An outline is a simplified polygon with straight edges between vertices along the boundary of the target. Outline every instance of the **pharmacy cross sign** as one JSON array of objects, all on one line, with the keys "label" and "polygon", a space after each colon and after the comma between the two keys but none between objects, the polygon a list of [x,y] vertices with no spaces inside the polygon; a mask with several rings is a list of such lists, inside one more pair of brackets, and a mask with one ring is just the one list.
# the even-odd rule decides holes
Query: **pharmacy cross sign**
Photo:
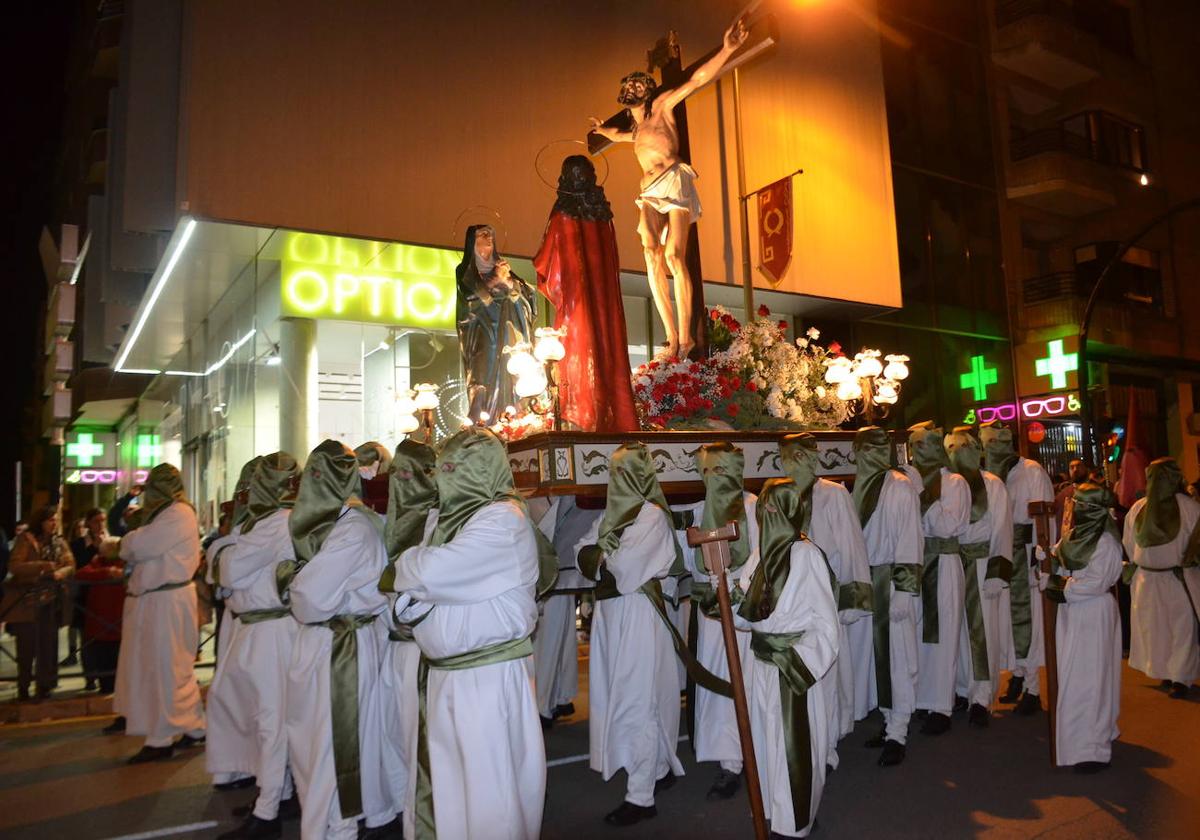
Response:
[{"label": "pharmacy cross sign", "polygon": [[136,451],[137,463],[139,467],[145,467],[152,466],[156,460],[161,457],[162,449],[159,435],[153,434],[139,434],[136,439]]},{"label": "pharmacy cross sign", "polygon": [[985,357],[981,355],[977,355],[970,358],[971,370],[960,375],[960,388],[965,389],[973,389],[973,398],[978,401],[987,399],[987,386],[998,383],[998,369],[994,367],[987,367]]},{"label": "pharmacy cross sign", "polygon": [[83,432],[78,435],[76,442],[68,443],[66,447],[67,455],[76,459],[78,467],[90,467],[95,463],[95,459],[100,457],[104,454],[105,448],[103,444],[95,441],[91,433]]},{"label": "pharmacy cross sign", "polygon": [[1067,388],[1067,373],[1078,370],[1078,353],[1064,353],[1064,340],[1054,340],[1047,343],[1048,353],[1047,357],[1035,360],[1035,371],[1037,376],[1049,376],[1052,388]]}]

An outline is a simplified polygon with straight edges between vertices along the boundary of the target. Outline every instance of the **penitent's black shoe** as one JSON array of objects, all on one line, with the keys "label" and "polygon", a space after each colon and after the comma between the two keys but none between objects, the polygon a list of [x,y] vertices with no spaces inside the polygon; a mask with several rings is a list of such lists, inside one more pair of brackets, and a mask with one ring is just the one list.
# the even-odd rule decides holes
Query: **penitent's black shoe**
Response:
[{"label": "penitent's black shoe", "polygon": [[277,838],[282,837],[281,822],[278,817],[272,820],[265,820],[251,814],[243,823],[233,830],[218,835],[218,840],[255,840],[259,838]]},{"label": "penitent's black shoe", "polygon": [[655,806],[644,807],[627,802],[623,803],[605,816],[604,821],[609,825],[621,827],[633,825],[643,820],[650,819],[657,816],[657,810]]},{"label": "penitent's black shoe", "polygon": [[922,734],[932,736],[942,735],[950,730],[952,724],[951,717],[942,713],[930,712],[920,729]]},{"label": "penitent's black shoe", "polygon": [[203,736],[195,737],[185,733],[174,745],[177,748],[183,749],[201,747],[205,745],[207,737]]},{"label": "penitent's black shoe", "polygon": [[1023,692],[1024,686],[1024,681],[1023,677],[1014,675],[1010,679],[1005,693],[999,697],[999,702],[1006,703],[1016,703],[1020,698]]},{"label": "penitent's black shoe", "polygon": [[972,703],[968,711],[968,722],[970,726],[981,728],[986,728],[990,722],[990,714],[988,709],[977,703]]},{"label": "penitent's black shoe", "polygon": [[127,760],[127,763],[132,765],[162,760],[167,760],[173,757],[174,751],[173,746],[159,747],[143,746],[139,752]]},{"label": "penitent's black shoe", "polygon": [[1172,684],[1172,686],[1168,694],[1169,698],[1174,699],[1186,699],[1189,691],[1189,686],[1185,684],[1176,682]]},{"label": "penitent's black shoe", "polygon": [[358,835],[359,840],[402,840],[403,836],[402,820],[398,816],[391,821],[381,826],[366,829],[365,825],[360,828]]},{"label": "penitent's black shoe", "polygon": [[558,718],[571,716],[575,714],[575,707],[573,703],[569,702],[564,704],[560,704],[555,707],[552,712],[552,717],[557,720]]},{"label": "penitent's black shoe", "polygon": [[655,782],[654,791],[656,795],[672,788],[676,783],[676,779],[672,772],[668,772],[665,776],[659,779]]},{"label": "penitent's black shoe", "polygon": [[1042,710],[1040,699],[1041,698],[1037,695],[1024,692],[1014,709],[1014,714],[1021,716],[1031,716],[1036,714]]},{"label": "penitent's black shoe", "polygon": [[884,747],[887,740],[886,737],[886,731],[882,729],[877,733],[864,742],[864,747],[876,749]]},{"label": "penitent's black shoe", "polygon": [[956,696],[952,709],[952,713],[960,713],[968,710],[968,701],[966,697]]},{"label": "penitent's black shoe", "polygon": [[721,769],[706,794],[706,800],[713,801],[730,799],[736,794],[740,786],[740,774]]},{"label": "penitent's black shoe", "polygon": [[888,739],[885,743],[877,763],[880,766],[895,766],[901,764],[904,760],[906,756],[906,746],[894,740]]},{"label": "penitent's black shoe", "polygon": [[218,783],[213,784],[214,789],[220,791],[228,791],[248,788],[256,785],[256,778],[252,776],[250,776],[226,782]]},{"label": "penitent's black shoe", "polygon": [[126,730],[126,719],[122,716],[118,716],[109,726],[105,727],[101,730],[103,734],[124,734]]},{"label": "penitent's black shoe", "polygon": [[1110,766],[1109,762],[1086,761],[1073,765],[1073,772],[1080,774],[1089,775],[1101,772]]}]

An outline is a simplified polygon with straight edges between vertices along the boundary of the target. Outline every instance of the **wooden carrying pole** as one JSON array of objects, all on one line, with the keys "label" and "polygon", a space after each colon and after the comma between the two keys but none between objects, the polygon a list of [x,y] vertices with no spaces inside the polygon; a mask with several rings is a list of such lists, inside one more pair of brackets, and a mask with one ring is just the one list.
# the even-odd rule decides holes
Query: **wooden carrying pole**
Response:
[{"label": "wooden carrying pole", "polygon": [[[1043,590],[1041,594],[1043,608],[1042,613],[1046,678],[1047,715],[1051,764],[1057,767],[1056,746],[1056,707],[1058,692],[1058,676],[1056,642],[1056,619],[1057,603],[1051,600]],[[1037,543],[1043,550],[1040,572],[1044,575],[1053,574],[1050,546],[1050,519],[1054,511],[1053,502],[1031,501],[1028,505],[1028,513],[1036,524]]]},{"label": "wooden carrying pole", "polygon": [[740,537],[737,522],[731,522],[722,528],[711,530],[692,527],[687,530],[688,542],[691,547],[701,547],[705,563],[717,582],[717,595],[726,654],[741,745],[746,782],[756,840],[768,840],[768,831],[752,737],[745,688],[734,628],[731,599],[725,574],[730,562],[729,543]]}]

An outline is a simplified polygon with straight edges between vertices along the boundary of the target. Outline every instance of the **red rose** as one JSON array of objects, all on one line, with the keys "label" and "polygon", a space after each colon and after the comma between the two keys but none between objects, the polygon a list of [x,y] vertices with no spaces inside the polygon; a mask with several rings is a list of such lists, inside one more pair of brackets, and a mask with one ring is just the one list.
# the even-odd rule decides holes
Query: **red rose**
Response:
[{"label": "red rose", "polygon": [[764,304],[760,304],[757,310],[758,316],[763,317],[767,317],[770,315],[770,311],[768,307]]},{"label": "red rose", "polygon": [[720,319],[721,315],[719,311],[715,307],[709,311],[709,316],[711,320],[716,321]]},{"label": "red rose", "polygon": [[736,403],[732,403],[727,406],[726,412],[732,417],[736,417],[739,411],[739,407]]},{"label": "red rose", "polygon": [[759,389],[757,385],[754,381],[748,381],[746,386],[748,391],[755,392]]},{"label": "red rose", "polygon": [[786,332],[788,328],[787,322],[785,320],[781,320],[776,324],[781,332]]},{"label": "red rose", "polygon": [[842,351],[842,347],[839,342],[835,341],[829,344],[828,347],[829,352],[835,355],[839,356],[843,355]]},{"label": "red rose", "polygon": [[736,390],[740,389],[742,384],[740,377],[735,376],[729,384],[730,384],[731,389]]}]

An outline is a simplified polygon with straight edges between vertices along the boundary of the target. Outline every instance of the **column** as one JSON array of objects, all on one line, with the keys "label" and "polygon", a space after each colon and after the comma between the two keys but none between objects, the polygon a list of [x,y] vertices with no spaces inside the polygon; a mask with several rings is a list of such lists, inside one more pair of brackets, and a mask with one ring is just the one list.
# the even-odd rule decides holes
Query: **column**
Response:
[{"label": "column", "polygon": [[316,335],[316,320],[285,318],[280,321],[280,346],[281,366],[279,409],[279,438],[281,450],[293,455],[302,466],[317,442],[315,438],[318,427],[318,365]]}]

